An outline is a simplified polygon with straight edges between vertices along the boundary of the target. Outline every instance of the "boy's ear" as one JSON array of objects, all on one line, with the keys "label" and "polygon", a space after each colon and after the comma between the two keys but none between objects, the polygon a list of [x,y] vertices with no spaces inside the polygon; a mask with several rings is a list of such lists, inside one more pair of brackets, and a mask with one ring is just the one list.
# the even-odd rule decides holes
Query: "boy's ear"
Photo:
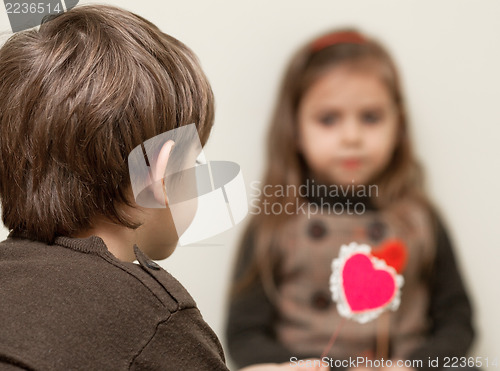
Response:
[{"label": "boy's ear", "polygon": [[167,201],[163,184],[162,180],[164,177],[169,158],[172,150],[176,142],[169,140],[162,146],[157,159],[155,168],[153,174],[155,182],[153,187],[154,195],[157,202],[167,205]]}]

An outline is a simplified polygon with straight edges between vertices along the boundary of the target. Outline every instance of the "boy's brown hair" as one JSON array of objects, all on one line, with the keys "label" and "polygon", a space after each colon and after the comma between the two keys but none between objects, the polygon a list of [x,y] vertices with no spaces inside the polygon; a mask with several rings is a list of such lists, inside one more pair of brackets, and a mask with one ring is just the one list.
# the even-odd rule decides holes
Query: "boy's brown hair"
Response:
[{"label": "boy's brown hair", "polygon": [[91,227],[94,217],[103,216],[130,228],[138,228],[138,224],[122,211],[120,205],[134,206],[127,162],[129,152],[145,140],[177,127],[192,123],[196,124],[202,145],[206,143],[213,123],[214,107],[212,90],[193,52],[176,39],[163,33],[154,25],[140,16],[115,7],[95,5],[76,7],[45,22],[39,28],[21,32],[12,36],[0,50],[0,193],[3,224],[14,233],[51,244],[58,235],[68,236]]}]

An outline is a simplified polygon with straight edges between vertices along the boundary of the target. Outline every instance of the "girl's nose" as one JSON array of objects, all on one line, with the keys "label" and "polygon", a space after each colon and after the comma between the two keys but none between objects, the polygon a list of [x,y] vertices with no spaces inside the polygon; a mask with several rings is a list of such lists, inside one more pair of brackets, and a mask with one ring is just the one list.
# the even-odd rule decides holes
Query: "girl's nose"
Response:
[{"label": "girl's nose", "polygon": [[354,118],[348,118],[344,123],[343,127],[342,136],[343,142],[348,145],[357,145],[361,143],[362,134],[361,131],[362,129],[360,123]]}]

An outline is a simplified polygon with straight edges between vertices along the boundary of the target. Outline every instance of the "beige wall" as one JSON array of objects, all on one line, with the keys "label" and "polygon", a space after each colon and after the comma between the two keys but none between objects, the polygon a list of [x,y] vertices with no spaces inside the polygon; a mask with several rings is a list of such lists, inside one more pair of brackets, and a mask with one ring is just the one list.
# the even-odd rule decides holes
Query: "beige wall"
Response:
[{"label": "beige wall", "polygon": [[[442,211],[450,229],[469,289],[475,302],[477,323],[480,334],[474,351],[479,356],[497,357],[500,346],[500,307],[499,288],[500,239],[499,196],[495,193],[500,190],[500,117],[498,111],[500,96],[500,3],[493,1],[379,1],[368,0],[358,1],[273,1],[185,0],[181,1],[155,0],[113,0],[105,3],[121,6],[137,13],[156,23],[160,28],[187,43],[198,55],[212,83],[217,101],[216,125],[207,147],[208,159],[230,159],[241,164],[246,184],[259,179],[263,166],[263,141],[278,82],[286,60],[298,45],[316,34],[333,27],[354,25],[382,40],[393,53],[401,70],[411,116],[413,134],[418,154],[427,171],[431,195]],[[240,227],[206,241],[207,246],[191,246],[179,248],[173,256],[161,264],[182,282],[194,296],[205,318],[223,340],[224,300],[236,241],[241,231]],[[10,29],[3,7],[0,11],[0,32]]]}]

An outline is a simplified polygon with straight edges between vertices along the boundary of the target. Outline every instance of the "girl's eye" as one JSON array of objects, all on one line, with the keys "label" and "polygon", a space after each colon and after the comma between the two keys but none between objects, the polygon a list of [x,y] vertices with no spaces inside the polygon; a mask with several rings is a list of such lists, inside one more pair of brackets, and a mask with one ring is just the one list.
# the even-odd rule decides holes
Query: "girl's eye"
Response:
[{"label": "girl's eye", "polygon": [[375,111],[366,111],[361,114],[361,119],[363,123],[370,124],[375,124],[381,121],[382,119],[382,113]]},{"label": "girl's eye", "polygon": [[324,126],[330,126],[336,124],[339,120],[339,115],[336,113],[327,113],[329,114],[325,114],[319,117],[319,122]]}]

